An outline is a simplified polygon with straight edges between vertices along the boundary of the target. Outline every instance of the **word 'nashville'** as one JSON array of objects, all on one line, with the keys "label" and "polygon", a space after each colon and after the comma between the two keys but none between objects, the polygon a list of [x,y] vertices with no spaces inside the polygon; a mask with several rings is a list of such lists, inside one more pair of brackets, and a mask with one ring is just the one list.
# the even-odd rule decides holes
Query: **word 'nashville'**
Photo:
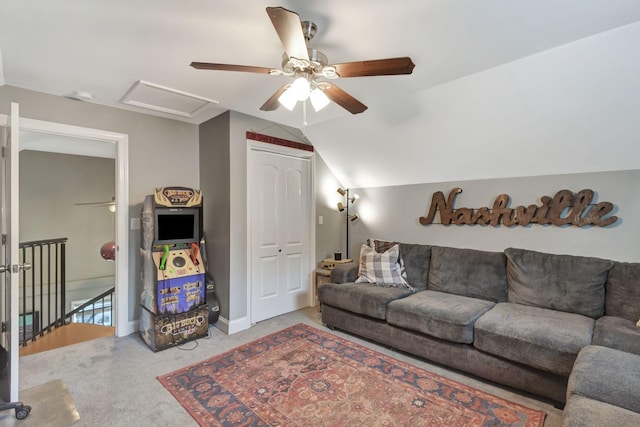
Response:
[{"label": "word 'nashville'", "polygon": [[604,227],[616,222],[617,216],[604,217],[613,210],[613,204],[609,202],[602,202],[591,205],[595,193],[589,189],[582,190],[574,195],[570,190],[559,190],[553,197],[545,196],[541,197],[540,207],[534,204],[527,206],[508,207],[510,202],[510,195],[502,194],[497,197],[492,208],[484,207],[475,210],[471,208],[463,208],[453,209],[456,196],[463,191],[459,188],[454,188],[449,194],[446,200],[443,192],[439,191],[433,194],[430,207],[427,216],[418,218],[421,225],[427,225],[432,224],[438,212],[442,224],[474,225],[473,224],[497,226],[501,224],[507,226],[519,225],[524,226],[535,223],[543,225],[550,224],[558,226],[569,225],[581,227],[589,225],[594,225]]}]

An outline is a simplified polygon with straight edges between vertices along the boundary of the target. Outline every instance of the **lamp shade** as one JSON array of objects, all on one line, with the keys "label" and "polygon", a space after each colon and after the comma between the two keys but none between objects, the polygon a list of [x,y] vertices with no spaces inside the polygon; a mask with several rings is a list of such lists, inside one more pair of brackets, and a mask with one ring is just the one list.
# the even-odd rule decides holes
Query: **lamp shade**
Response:
[{"label": "lamp shade", "polygon": [[323,91],[317,88],[311,92],[310,96],[310,100],[313,107],[316,112],[320,111],[322,109],[328,105],[330,101]]},{"label": "lamp shade", "polygon": [[310,95],[310,86],[309,82],[306,77],[298,77],[291,86],[290,91],[292,91],[298,101],[305,101]]},{"label": "lamp shade", "polygon": [[285,108],[291,112],[297,103],[297,99],[295,94],[291,87],[290,87],[280,95],[278,99],[279,103]]}]

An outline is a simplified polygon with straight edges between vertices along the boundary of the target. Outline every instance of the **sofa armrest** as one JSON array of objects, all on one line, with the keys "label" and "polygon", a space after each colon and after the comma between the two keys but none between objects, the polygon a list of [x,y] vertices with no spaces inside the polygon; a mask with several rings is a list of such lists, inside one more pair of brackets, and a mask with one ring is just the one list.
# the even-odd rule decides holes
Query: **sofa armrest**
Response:
[{"label": "sofa armrest", "polygon": [[640,412],[640,368],[640,356],[622,351],[605,347],[591,345],[583,348],[578,355],[568,382],[567,393],[567,400],[573,395],[579,395],[626,409],[635,412]]},{"label": "sofa armrest", "polygon": [[357,279],[358,275],[358,263],[345,263],[343,264],[339,264],[332,270],[331,275],[331,282],[339,284],[353,282]]}]

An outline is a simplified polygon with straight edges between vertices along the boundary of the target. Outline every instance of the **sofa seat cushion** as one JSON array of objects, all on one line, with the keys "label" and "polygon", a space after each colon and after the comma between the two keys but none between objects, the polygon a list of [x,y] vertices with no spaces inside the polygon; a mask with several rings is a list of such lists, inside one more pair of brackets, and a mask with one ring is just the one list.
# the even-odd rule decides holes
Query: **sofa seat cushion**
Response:
[{"label": "sofa seat cushion", "polygon": [[640,356],[614,349],[598,346],[590,345],[581,350],[577,358],[572,372],[569,378],[567,389],[567,396],[570,400],[574,394],[597,400],[635,412],[640,412],[640,366]]},{"label": "sofa seat cushion", "polygon": [[584,315],[595,319],[604,315],[605,303],[605,284],[608,272],[614,265],[613,261],[589,257],[550,254],[521,249],[509,248],[504,251],[508,259],[507,267],[508,297],[509,302],[540,307]]},{"label": "sofa seat cushion", "polygon": [[392,325],[419,332],[448,341],[469,344],[473,342],[473,326],[476,319],[491,308],[495,303],[489,301],[445,293],[427,290],[418,292],[408,297],[389,303],[387,311],[387,322]]},{"label": "sofa seat cushion", "polygon": [[507,301],[506,258],[502,252],[492,252],[468,249],[432,246],[431,251],[431,258],[428,275],[427,290],[445,292],[470,297],[499,302]]},{"label": "sofa seat cushion", "polygon": [[387,304],[392,301],[412,294],[411,290],[403,288],[378,286],[374,284],[360,283],[352,283],[338,284],[330,283],[322,286],[318,288],[318,296],[321,303],[374,318],[378,319],[385,320],[386,316]]},{"label": "sofa seat cushion", "polygon": [[583,427],[587,426],[608,427],[635,427],[640,426],[640,414],[620,407],[578,395],[574,395],[568,401],[563,411],[562,427]]},{"label": "sofa seat cushion", "polygon": [[633,322],[623,318],[611,316],[604,316],[596,321],[592,344],[613,348],[640,355],[640,328]]},{"label": "sofa seat cushion", "polygon": [[568,376],[579,351],[583,347],[590,344],[595,321],[587,316],[541,308],[510,303],[499,303],[475,321],[474,346],[482,351],[562,376]]}]

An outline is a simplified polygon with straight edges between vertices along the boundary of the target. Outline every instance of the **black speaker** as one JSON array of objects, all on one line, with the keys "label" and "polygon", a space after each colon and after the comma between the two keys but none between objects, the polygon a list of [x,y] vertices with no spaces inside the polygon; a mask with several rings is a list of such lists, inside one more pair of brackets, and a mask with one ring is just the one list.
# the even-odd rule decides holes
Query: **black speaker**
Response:
[{"label": "black speaker", "polygon": [[220,309],[218,297],[213,289],[207,289],[206,294],[206,300],[208,307],[208,323],[213,324],[217,322],[219,318],[219,313]]}]

